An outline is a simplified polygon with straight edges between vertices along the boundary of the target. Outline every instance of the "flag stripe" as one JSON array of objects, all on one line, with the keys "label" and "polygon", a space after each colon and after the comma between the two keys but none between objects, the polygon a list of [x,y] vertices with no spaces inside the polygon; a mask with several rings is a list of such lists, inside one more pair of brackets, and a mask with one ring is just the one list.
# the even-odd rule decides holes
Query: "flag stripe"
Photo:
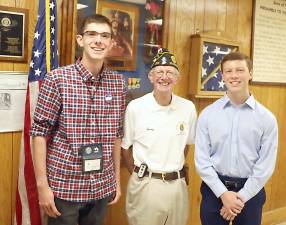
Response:
[{"label": "flag stripe", "polygon": [[56,0],[39,0],[38,19],[34,35],[34,42],[32,50],[32,55],[30,63],[30,68],[29,72],[25,106],[24,129],[21,143],[20,156],[18,180],[18,188],[16,194],[16,212],[14,220],[15,225],[39,225],[44,224],[44,219],[41,215],[40,208],[38,202],[37,189],[34,169],[33,165],[32,156],[33,153],[31,143],[30,130],[34,111],[36,104],[40,86],[47,72],[54,68],[58,67],[57,50],[57,43],[56,4]]},{"label": "flag stripe", "polygon": [[30,214],[31,225],[40,225],[41,223],[40,211],[38,201],[37,190],[35,176],[33,165],[31,149],[30,142],[30,134],[29,136],[31,122],[30,107],[30,88],[28,84],[27,94],[26,97],[25,114],[25,118],[24,122],[26,125],[24,128],[24,140],[25,160],[24,173],[26,185],[27,197],[29,206]]},{"label": "flag stripe", "polygon": [[[51,54],[50,49],[50,22],[49,24],[50,18],[50,10],[46,10],[46,62],[47,72],[50,72],[50,52]],[[45,1],[46,9],[47,9],[51,8],[49,6],[49,0],[47,0]]]},{"label": "flag stripe", "polygon": [[14,225],[21,224],[22,224],[22,207],[19,191],[19,189],[17,189],[16,194],[16,218],[15,216],[16,222],[14,219]]}]

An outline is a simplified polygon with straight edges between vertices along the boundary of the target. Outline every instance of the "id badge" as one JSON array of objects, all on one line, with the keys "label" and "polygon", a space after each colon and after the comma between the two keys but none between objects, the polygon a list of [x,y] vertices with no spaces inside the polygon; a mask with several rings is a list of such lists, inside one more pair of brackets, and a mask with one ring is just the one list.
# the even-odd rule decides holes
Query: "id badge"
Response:
[{"label": "id badge", "polygon": [[91,144],[85,145],[80,148],[80,152],[82,157],[82,167],[83,173],[94,172],[101,172],[103,168],[102,151],[102,145],[101,143],[97,143],[95,144]]}]

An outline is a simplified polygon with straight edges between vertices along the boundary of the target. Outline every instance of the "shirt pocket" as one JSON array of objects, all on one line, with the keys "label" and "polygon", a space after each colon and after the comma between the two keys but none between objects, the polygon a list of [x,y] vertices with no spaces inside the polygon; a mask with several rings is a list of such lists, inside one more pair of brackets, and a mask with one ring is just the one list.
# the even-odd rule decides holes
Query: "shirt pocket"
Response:
[{"label": "shirt pocket", "polygon": [[155,127],[152,123],[146,122],[144,124],[142,123],[137,125],[134,132],[135,132],[134,136],[135,142],[136,142],[141,146],[146,149],[149,149],[156,140],[156,132],[157,132]]}]

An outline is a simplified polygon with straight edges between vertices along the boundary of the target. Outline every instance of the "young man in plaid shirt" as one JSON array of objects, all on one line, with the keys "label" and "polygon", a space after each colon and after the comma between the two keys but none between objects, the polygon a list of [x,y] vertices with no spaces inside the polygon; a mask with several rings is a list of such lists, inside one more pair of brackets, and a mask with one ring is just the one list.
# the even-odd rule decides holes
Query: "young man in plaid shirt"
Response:
[{"label": "young man in plaid shirt", "polygon": [[[104,61],[111,46],[111,25],[109,20],[100,14],[88,17],[84,20],[77,38],[78,45],[83,48],[83,56],[74,64],[59,68],[46,75],[41,88],[34,116],[34,121],[30,133],[33,138],[34,162],[39,198],[40,207],[48,216],[48,225],[98,225],[102,223],[102,219],[105,213],[108,201],[117,202],[121,194],[120,183],[120,148],[122,133],[122,123],[125,106],[126,87],[123,76],[105,67]],[[51,138],[47,141],[48,135]]]}]

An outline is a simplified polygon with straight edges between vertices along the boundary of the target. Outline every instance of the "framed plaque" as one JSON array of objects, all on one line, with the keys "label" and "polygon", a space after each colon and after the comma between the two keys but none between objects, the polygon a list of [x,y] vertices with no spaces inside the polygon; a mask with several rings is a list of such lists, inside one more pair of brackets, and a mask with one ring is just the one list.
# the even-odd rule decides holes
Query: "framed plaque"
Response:
[{"label": "framed plaque", "polygon": [[226,90],[226,88],[222,79],[222,74],[220,68],[220,64],[223,57],[227,54],[231,52],[239,50],[239,45],[237,42],[226,37],[226,35],[220,31],[214,31],[210,32],[198,33],[191,36],[191,48],[190,75],[189,94],[194,97],[199,98],[217,98],[222,96]]},{"label": "framed plaque", "polygon": [[252,82],[263,83],[282,84],[286,85],[286,53],[285,49],[286,41],[286,1],[284,0],[268,1],[270,0],[255,0],[253,10],[253,20],[252,43],[253,76]]},{"label": "framed plaque", "polygon": [[28,27],[28,10],[24,9],[8,7],[0,6],[0,60],[11,61],[18,61],[25,62],[27,61]]}]

